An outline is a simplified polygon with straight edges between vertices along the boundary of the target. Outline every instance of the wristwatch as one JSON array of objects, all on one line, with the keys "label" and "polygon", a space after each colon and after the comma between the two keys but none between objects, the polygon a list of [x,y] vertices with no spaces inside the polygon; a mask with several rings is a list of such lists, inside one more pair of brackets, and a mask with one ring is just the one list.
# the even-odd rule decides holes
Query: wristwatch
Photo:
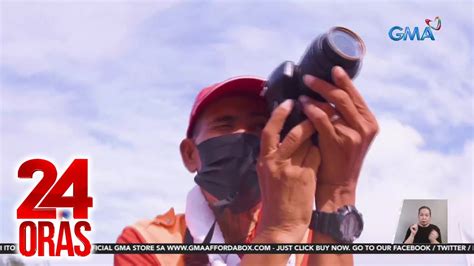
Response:
[{"label": "wristwatch", "polygon": [[341,243],[351,243],[360,236],[363,229],[363,221],[362,214],[357,210],[355,206],[349,205],[345,205],[337,210],[336,212],[328,213],[317,210],[313,211],[312,217],[309,228],[331,236],[337,241]]}]

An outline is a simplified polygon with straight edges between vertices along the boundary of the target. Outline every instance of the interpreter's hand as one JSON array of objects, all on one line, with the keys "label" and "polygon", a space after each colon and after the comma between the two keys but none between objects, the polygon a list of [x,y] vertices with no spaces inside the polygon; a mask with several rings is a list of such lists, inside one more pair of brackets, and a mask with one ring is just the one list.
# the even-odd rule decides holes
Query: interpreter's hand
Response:
[{"label": "interpreter's hand", "polygon": [[306,120],[294,127],[280,143],[280,133],[285,121],[292,109],[294,104],[293,100],[286,100],[275,109],[262,132],[260,154],[257,166],[262,200],[262,215],[257,234],[263,233],[267,242],[280,242],[291,243],[301,242],[310,222],[314,200],[314,195],[316,187],[316,175],[320,162],[319,148],[311,144],[310,136],[316,132],[310,121]]},{"label": "interpreter's hand", "polygon": [[303,80],[309,88],[323,96],[329,103],[317,101],[304,96],[300,98],[304,112],[319,134],[319,146],[321,154],[321,164],[318,174],[318,189],[316,193],[316,202],[319,208],[325,211],[334,211],[343,205],[355,203],[355,190],[364,158],[372,142],[378,131],[377,121],[362,97],[355,87],[350,78],[341,67],[336,66],[332,69],[333,85],[323,80],[306,74]]},{"label": "interpreter's hand", "polygon": [[438,232],[436,230],[432,230],[429,235],[428,238],[431,243],[435,243],[436,242],[437,244],[437,239],[439,236]]},{"label": "interpreter's hand", "polygon": [[411,235],[415,236],[413,235],[417,235],[416,234],[418,230],[418,224],[414,224],[410,227]]}]

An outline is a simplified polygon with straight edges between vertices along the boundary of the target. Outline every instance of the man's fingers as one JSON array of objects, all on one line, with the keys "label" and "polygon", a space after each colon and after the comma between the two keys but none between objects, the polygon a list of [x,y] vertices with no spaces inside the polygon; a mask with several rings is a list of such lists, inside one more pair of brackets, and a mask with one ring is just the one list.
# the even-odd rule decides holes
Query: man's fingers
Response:
[{"label": "man's fingers", "polygon": [[367,106],[363,98],[353,84],[352,80],[351,79],[347,74],[343,68],[339,66],[334,66],[332,69],[332,78],[336,86],[342,89],[348,93],[351,97],[355,104],[365,107],[367,107]]},{"label": "man's fingers", "polygon": [[331,122],[329,116],[320,108],[315,104],[314,105],[315,100],[310,99],[307,97],[300,97],[300,101],[303,106],[303,111],[308,118],[312,123],[314,127],[315,127],[319,134],[331,138],[336,138],[337,136],[334,127]]},{"label": "man's fingers", "polygon": [[[335,108],[330,104],[326,102],[322,102],[314,100],[310,102],[313,104],[314,104],[326,113],[330,120],[334,125],[342,122],[341,118]],[[303,99],[308,96],[303,95],[302,94],[301,99],[302,97],[304,102],[307,99]]]},{"label": "man's fingers", "polygon": [[262,132],[261,141],[261,151],[264,156],[274,151],[278,148],[278,144],[280,143],[280,132],[283,126],[286,119],[290,113],[293,107],[294,103],[293,101],[288,99],[281,103],[278,107],[274,109],[270,118]]},{"label": "man's fingers", "polygon": [[342,123],[336,123],[334,126],[335,130],[338,134],[340,137],[340,141],[345,144],[346,147],[361,147],[362,142],[362,138],[360,134],[358,132],[341,122]]},{"label": "man's fingers", "polygon": [[352,99],[355,106],[359,112],[366,120],[370,121],[375,120],[375,116],[371,112],[368,106],[359,91],[357,90],[352,81],[343,68],[339,66],[335,66],[332,70],[332,78],[337,87],[342,89],[347,92]]},{"label": "man's fingers", "polygon": [[295,151],[313,134],[316,132],[310,120],[304,120],[304,121],[292,128],[288,134],[286,135],[278,149],[278,154],[281,159],[286,159],[290,158]]},{"label": "man's fingers", "polygon": [[[312,103],[319,107],[322,110],[327,114],[329,118],[331,118],[338,114],[337,113],[336,109],[330,104],[326,102],[314,101],[312,101]],[[307,97],[308,96],[302,95],[301,98]],[[303,100],[304,102],[304,99]]]},{"label": "man's fingers", "polygon": [[359,112],[355,106],[353,101],[347,92],[323,80],[314,77],[310,75],[305,75],[304,78],[305,84],[311,89],[316,92],[320,94],[329,102],[335,105],[337,111],[339,111],[344,119],[349,123],[349,125],[355,128],[359,128],[363,122],[362,117]]},{"label": "man's fingers", "polygon": [[318,169],[321,162],[321,156],[320,151],[318,147],[312,144],[307,154],[303,163],[303,166],[312,168],[313,169],[317,172],[317,168]]}]

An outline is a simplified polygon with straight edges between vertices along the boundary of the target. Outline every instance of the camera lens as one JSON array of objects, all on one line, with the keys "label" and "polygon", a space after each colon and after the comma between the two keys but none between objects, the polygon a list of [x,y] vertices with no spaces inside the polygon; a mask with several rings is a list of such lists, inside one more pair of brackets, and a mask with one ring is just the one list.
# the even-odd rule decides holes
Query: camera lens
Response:
[{"label": "camera lens", "polygon": [[[365,53],[365,46],[363,41],[357,34],[346,28],[342,27],[334,27],[327,32],[319,36],[312,42],[299,63],[299,68],[301,75],[308,74],[318,77],[332,83],[331,73],[331,69],[337,65],[343,68],[351,78],[354,78],[357,74],[361,66],[363,57]],[[302,83],[303,94],[310,96],[315,96],[318,100],[320,97],[315,95]]]},{"label": "camera lens", "polygon": [[[309,45],[298,64],[288,61],[284,62],[273,71],[266,83],[266,87],[264,95],[271,110],[286,99],[297,99],[301,95],[305,95],[322,102],[326,101],[323,97],[311,89],[307,87],[303,80],[304,74],[309,74],[315,76],[328,82],[333,83],[331,72],[334,66],[339,66],[343,68],[351,79],[355,77],[360,70],[365,52],[365,46],[363,41],[357,34],[346,28],[342,27],[334,27],[327,32],[320,35]],[[300,104],[297,101],[291,113],[287,118],[280,135],[281,139],[296,125],[306,119]],[[313,144],[317,144],[317,136],[313,134],[312,138]]]},{"label": "camera lens", "polygon": [[327,37],[330,45],[336,53],[337,53],[341,56],[347,59],[351,59],[355,60],[359,59],[363,56],[365,51],[363,43],[359,37],[352,32],[340,27],[336,27],[329,32]]}]

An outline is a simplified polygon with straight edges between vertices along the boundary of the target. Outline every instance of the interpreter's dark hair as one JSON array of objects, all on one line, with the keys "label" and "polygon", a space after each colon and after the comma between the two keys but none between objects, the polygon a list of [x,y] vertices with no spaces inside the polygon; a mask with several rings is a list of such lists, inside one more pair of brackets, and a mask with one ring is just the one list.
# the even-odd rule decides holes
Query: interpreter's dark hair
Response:
[{"label": "interpreter's dark hair", "polygon": [[426,209],[430,212],[429,213],[431,217],[431,209],[429,207],[425,206],[421,206],[418,210],[418,215],[422,209]]}]

